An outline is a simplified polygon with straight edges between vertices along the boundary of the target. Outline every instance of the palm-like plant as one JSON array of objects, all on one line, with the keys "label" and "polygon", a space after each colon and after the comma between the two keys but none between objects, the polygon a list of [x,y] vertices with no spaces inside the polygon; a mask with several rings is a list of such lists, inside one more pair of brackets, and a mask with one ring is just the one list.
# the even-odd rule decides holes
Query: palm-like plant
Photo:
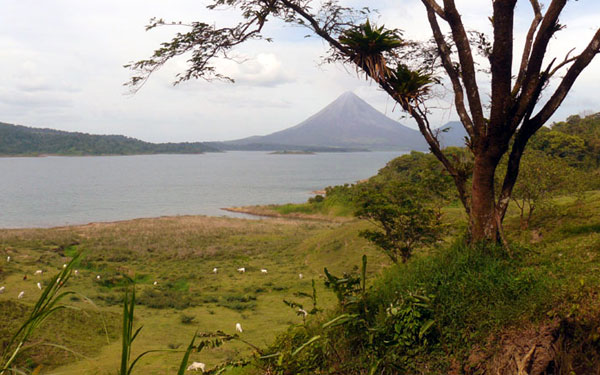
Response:
[{"label": "palm-like plant", "polygon": [[385,53],[393,53],[393,50],[404,45],[400,31],[396,29],[392,30],[386,30],[384,26],[378,27],[371,25],[368,19],[365,23],[354,28],[345,31],[339,38],[339,42],[350,51],[350,61],[357,65],[357,69],[362,69],[376,81],[381,82],[389,75],[390,71],[386,64]]},{"label": "palm-like plant", "polygon": [[390,75],[387,80],[388,84],[394,89],[397,99],[406,104],[418,102],[429,92],[430,86],[432,83],[436,82],[436,78],[431,75],[420,70],[412,70],[403,64],[399,64],[395,70]]}]

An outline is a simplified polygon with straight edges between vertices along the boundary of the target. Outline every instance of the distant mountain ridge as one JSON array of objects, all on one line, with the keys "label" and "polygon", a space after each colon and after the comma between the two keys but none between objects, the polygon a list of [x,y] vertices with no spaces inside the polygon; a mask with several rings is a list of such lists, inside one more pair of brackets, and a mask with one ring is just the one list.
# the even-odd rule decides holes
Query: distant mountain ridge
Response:
[{"label": "distant mountain ridge", "polygon": [[165,143],[155,144],[120,135],[93,135],[85,133],[61,131],[52,129],[35,128],[4,123],[0,123],[0,155],[9,156],[58,155],[121,155],[170,153],[183,154],[194,154],[206,152],[217,152],[221,150],[207,144],[198,142],[192,143]]},{"label": "distant mountain ridge", "polygon": [[[263,136],[256,136],[235,140],[222,142],[220,148],[246,150],[254,149],[261,150],[304,149],[322,147],[335,149],[339,148],[353,150],[407,150],[427,151],[428,147],[420,132],[405,126],[389,118],[371,106],[352,92],[346,92],[324,108],[304,121],[295,126]],[[449,123],[450,130],[441,134],[442,143],[446,146],[464,146],[464,131],[462,126],[454,126],[456,123]]]},{"label": "distant mountain ridge", "polygon": [[[214,142],[152,143],[120,135],[97,135],[15,125],[0,122],[0,156],[69,155],[123,155],[146,154],[191,154],[234,150],[253,151],[278,151],[339,152],[391,150],[400,151],[428,151],[427,145],[419,131],[407,127],[387,117],[351,92],[346,92],[324,108],[297,125],[265,136],[255,136],[231,141]],[[465,131],[460,122],[450,122],[442,127],[439,136],[442,146],[464,146]]]}]

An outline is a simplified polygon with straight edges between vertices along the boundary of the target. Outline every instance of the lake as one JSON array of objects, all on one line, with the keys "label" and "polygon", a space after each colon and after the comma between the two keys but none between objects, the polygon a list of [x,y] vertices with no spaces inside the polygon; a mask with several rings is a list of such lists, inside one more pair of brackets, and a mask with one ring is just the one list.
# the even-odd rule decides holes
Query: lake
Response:
[{"label": "lake", "polygon": [[389,161],[403,152],[320,153],[312,155],[271,155],[265,152],[241,152],[211,153],[196,155],[150,155],[128,156],[12,158],[0,158],[0,228],[48,227],[171,215],[245,216],[221,210],[225,207],[277,203],[303,203],[311,196],[311,192],[329,186],[355,182],[373,175]]}]

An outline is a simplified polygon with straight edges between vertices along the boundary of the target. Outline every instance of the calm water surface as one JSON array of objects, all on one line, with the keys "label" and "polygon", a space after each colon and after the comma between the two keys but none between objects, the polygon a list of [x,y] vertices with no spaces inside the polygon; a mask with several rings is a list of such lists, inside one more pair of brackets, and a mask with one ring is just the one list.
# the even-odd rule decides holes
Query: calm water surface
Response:
[{"label": "calm water surface", "polygon": [[228,152],[197,155],[154,155],[132,156],[15,158],[0,158],[0,228],[46,227],[169,215],[197,214],[219,216],[241,216],[220,209],[224,207],[274,203],[304,202],[311,196],[311,192],[328,186],[349,183],[372,176],[390,160],[398,156],[401,152],[331,153],[311,155],[273,155],[263,152]]}]

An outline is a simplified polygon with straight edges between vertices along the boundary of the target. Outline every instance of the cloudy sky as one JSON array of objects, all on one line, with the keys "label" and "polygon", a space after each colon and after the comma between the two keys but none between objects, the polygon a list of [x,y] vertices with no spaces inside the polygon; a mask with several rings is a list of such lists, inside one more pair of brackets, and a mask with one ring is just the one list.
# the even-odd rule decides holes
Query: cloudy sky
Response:
[{"label": "cloudy sky", "polygon": [[[129,72],[122,66],[128,62],[148,57],[161,41],[167,41],[178,29],[168,27],[145,32],[144,27],[152,16],[184,22],[198,20],[213,22],[220,27],[232,22],[232,13],[225,11],[212,12],[205,9],[207,0],[0,0],[0,122],[102,134],[122,134],[153,142],[223,140],[266,134],[292,126],[308,117],[346,91],[353,91],[372,105],[392,118],[411,125],[386,96],[368,82],[341,66],[318,64],[327,47],[316,38],[304,38],[305,30],[276,23],[269,25],[264,34],[274,38],[275,43],[253,42],[236,51],[246,59],[242,65],[226,61],[218,67],[237,80],[235,84],[197,81],[171,86],[174,75],[185,68],[185,59],[173,61],[152,77],[140,92],[130,96],[122,84],[128,80]],[[551,43],[551,55],[560,58],[571,48],[583,49],[598,26],[600,17],[600,0],[581,0],[569,3],[561,21],[568,26]],[[423,39],[429,36],[423,8],[418,0],[393,0],[371,1],[344,0],[351,5],[368,5],[379,9],[381,14],[375,22],[403,29],[408,38]],[[580,78],[554,120],[560,120],[571,114],[600,110],[600,58],[597,58]],[[456,0],[468,28],[487,30],[491,1],[475,0]],[[517,45],[521,44],[531,16],[528,1],[520,0],[517,15]],[[439,125],[456,118],[449,104],[441,101],[432,104],[439,108],[433,117]]]}]

